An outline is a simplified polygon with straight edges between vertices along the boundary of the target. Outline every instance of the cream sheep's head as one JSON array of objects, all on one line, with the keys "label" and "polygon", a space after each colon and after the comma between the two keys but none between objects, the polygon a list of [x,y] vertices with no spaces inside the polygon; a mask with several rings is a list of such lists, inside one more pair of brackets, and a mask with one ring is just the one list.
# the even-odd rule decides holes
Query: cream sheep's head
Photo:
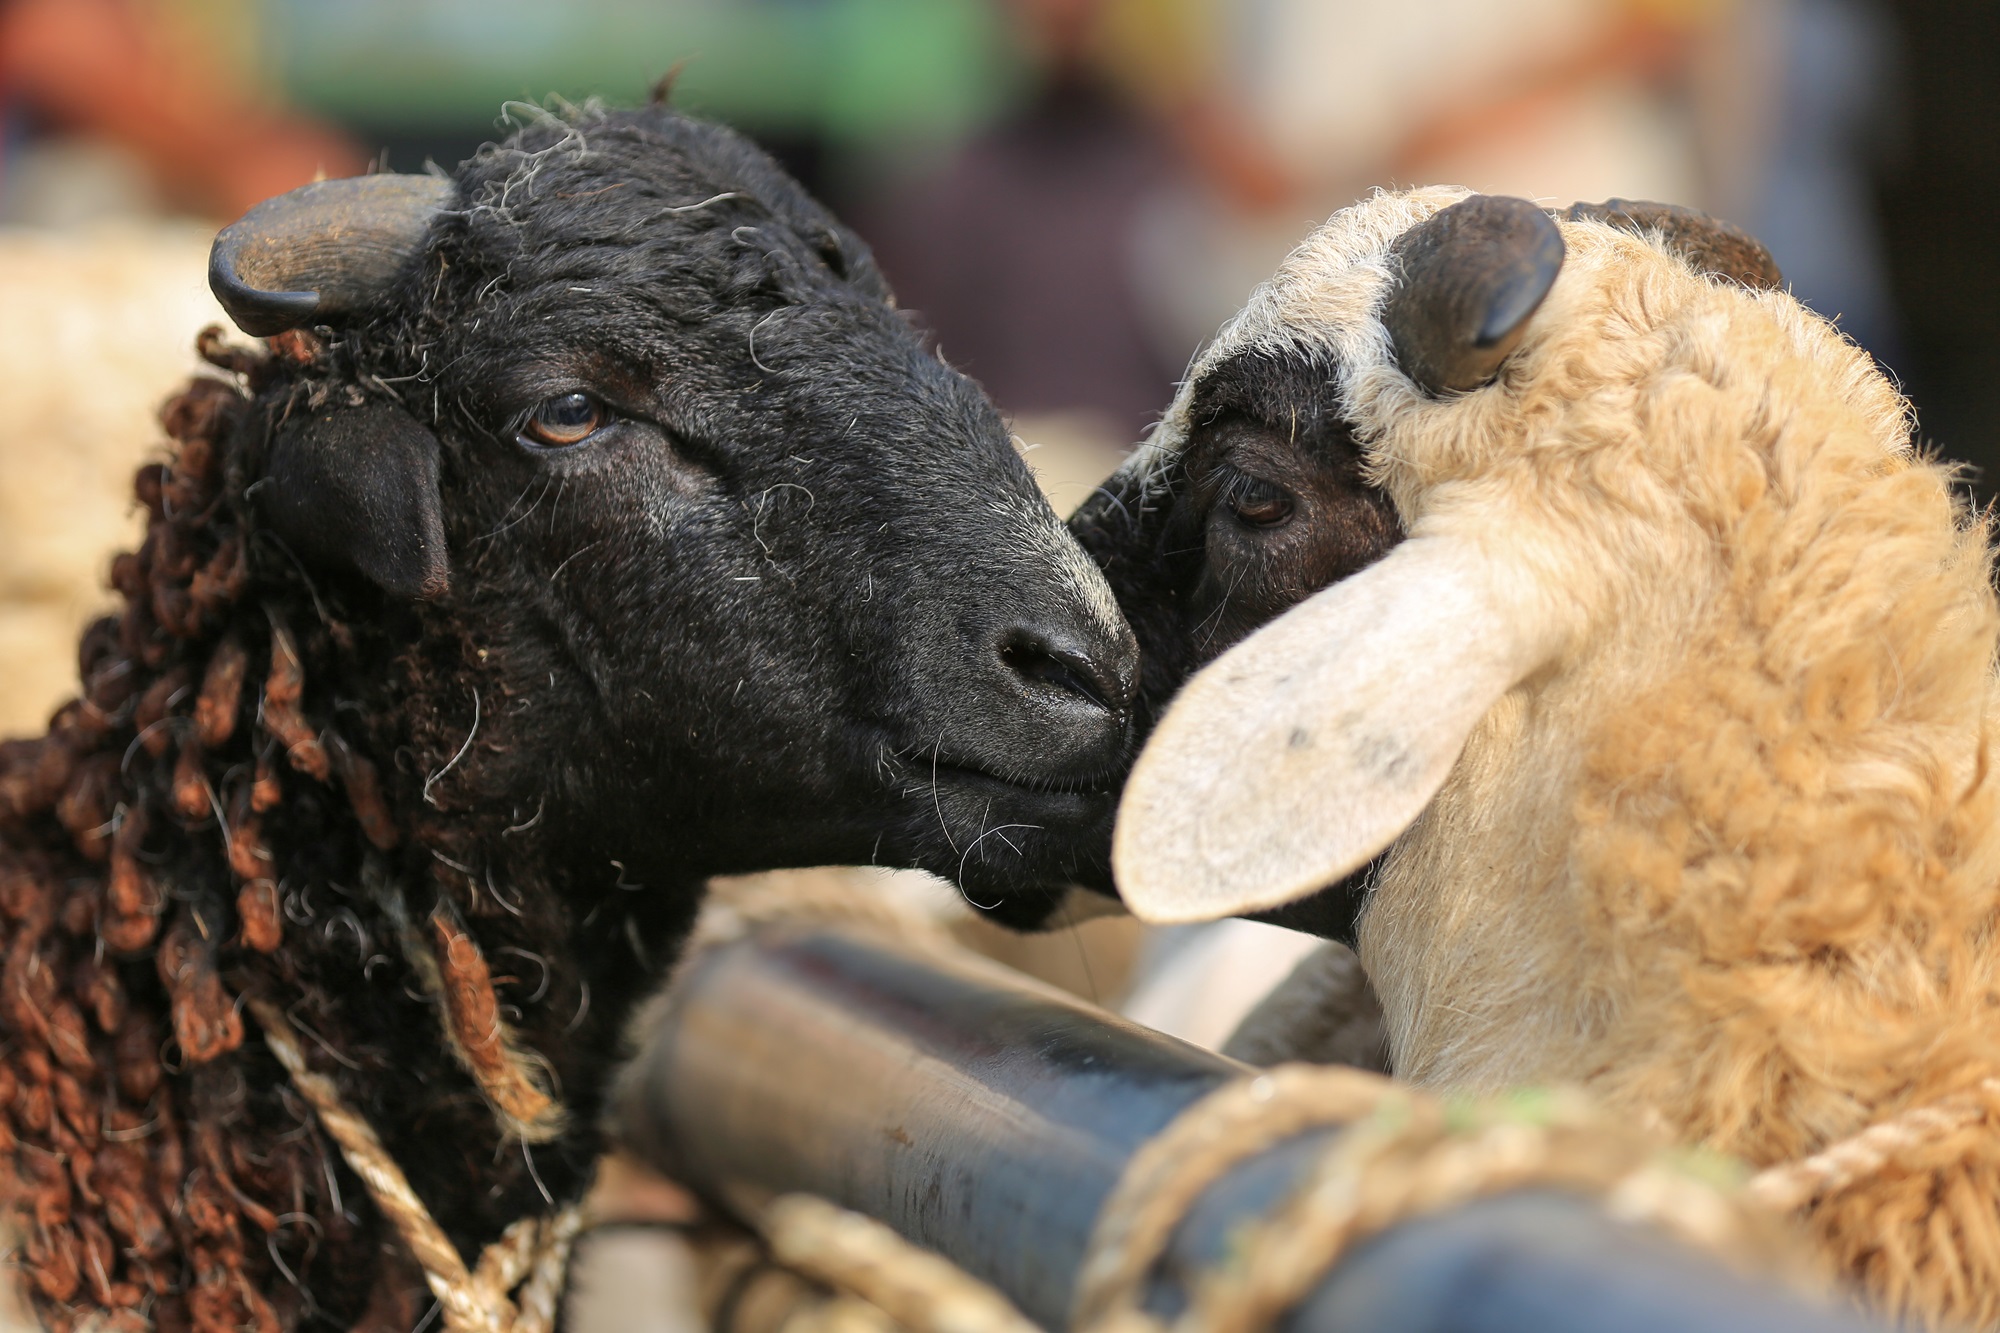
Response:
[{"label": "cream sheep's head", "polygon": [[[1072,523],[1109,575],[1148,655],[1143,709],[1159,719],[1126,787],[1113,848],[1118,890],[1138,915],[1177,922],[1281,909],[1359,872],[1415,823],[1480,736],[1478,763],[1520,738],[1519,718],[1670,658],[1743,563],[1731,552],[1778,497],[1917,466],[1903,403],[1865,354],[1784,293],[1768,252],[1740,231],[1684,209],[1619,201],[1552,212],[1522,200],[1434,189],[1380,195],[1337,214],[1300,246],[1203,353],[1153,437]],[[1205,482],[1185,466],[1217,430],[1300,439],[1302,399],[1347,472],[1296,500],[1306,521],[1241,479]],[[1934,467],[1922,480],[1928,516],[1951,530],[1951,500]],[[1218,384],[1289,377],[1293,390],[1222,394]],[[1822,414],[1821,429],[1785,432],[1797,414]]]}]

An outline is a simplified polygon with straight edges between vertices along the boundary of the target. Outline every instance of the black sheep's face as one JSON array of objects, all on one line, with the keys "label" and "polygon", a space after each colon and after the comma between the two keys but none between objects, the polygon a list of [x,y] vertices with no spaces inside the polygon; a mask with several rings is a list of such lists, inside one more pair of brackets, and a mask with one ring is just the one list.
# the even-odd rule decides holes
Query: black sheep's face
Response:
[{"label": "black sheep's face", "polygon": [[620,822],[656,820],[676,853],[710,872],[845,861],[916,864],[959,881],[977,901],[1062,884],[1109,817],[1111,779],[1124,756],[1136,662],[1131,636],[1101,580],[1041,499],[995,411],[973,384],[932,357],[894,306],[865,246],[755,149],[728,132],[665,113],[529,139],[467,166],[459,185],[470,210],[443,231],[426,266],[433,278],[447,538],[463,597],[496,599],[489,618],[520,637],[508,646],[528,698],[546,691],[579,734],[614,756]]},{"label": "black sheep's face", "polygon": [[534,776],[566,818],[604,832],[598,844],[687,875],[842,862],[920,866],[955,880],[979,903],[1036,903],[1089,869],[1101,852],[1128,743],[1137,650],[1102,578],[1040,496],[995,410],[974,385],[932,356],[895,306],[865,246],[745,139],[658,109],[534,129],[464,165],[393,307],[354,342],[391,349],[372,370],[434,432],[449,589],[435,604],[480,631],[530,752],[556,761]]},{"label": "black sheep's face", "polygon": [[[1322,358],[1303,351],[1252,349],[1208,367],[1189,395],[1184,438],[1172,450],[1146,449],[1104,484],[1069,520],[1072,531],[1105,573],[1140,642],[1143,668],[1134,722],[1142,742],[1187,679],[1266,622],[1387,553],[1403,535],[1390,499],[1365,476],[1363,454],[1338,410],[1333,374]],[[1338,920],[1327,926],[1308,912],[1295,923],[1343,934],[1351,920],[1351,908],[1329,905]]]}]

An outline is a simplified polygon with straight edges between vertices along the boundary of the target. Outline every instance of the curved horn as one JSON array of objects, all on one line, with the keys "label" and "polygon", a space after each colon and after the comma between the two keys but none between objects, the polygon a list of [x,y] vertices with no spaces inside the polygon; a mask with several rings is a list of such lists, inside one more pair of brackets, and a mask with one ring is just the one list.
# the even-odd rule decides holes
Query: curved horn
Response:
[{"label": "curved horn", "polygon": [[1696,210],[1676,205],[1613,198],[1600,203],[1575,203],[1561,214],[1570,221],[1597,220],[1634,234],[1658,233],[1668,249],[1678,254],[1702,272],[1732,280],[1756,291],[1782,287],[1782,274],[1772,255],[1758,240],[1739,227]]},{"label": "curved horn", "polygon": [[433,218],[452,199],[454,183],[432,176],[380,174],[312,183],[260,203],[218,235],[211,250],[209,278],[212,291],[243,333],[266,337],[308,323],[333,323],[363,308],[384,289],[419,248]]},{"label": "curved horn", "polygon": [[1470,391],[1489,382],[1523,336],[1527,322],[1554,283],[1566,253],[1558,228],[1545,212],[1522,198],[1474,195],[1436,213],[1398,239],[1394,251],[1402,272],[1382,312],[1398,364],[1420,387],[1433,394]]}]

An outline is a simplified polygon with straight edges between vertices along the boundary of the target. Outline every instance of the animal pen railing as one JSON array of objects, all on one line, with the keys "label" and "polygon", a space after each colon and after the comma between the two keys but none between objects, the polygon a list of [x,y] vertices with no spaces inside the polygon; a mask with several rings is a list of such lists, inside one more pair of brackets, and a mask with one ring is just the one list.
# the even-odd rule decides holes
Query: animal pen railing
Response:
[{"label": "animal pen railing", "polygon": [[[1349,1230],[1350,1245],[1328,1242],[1325,1200],[1317,1219],[1295,1211],[1323,1174],[1335,1155],[1394,1164],[1386,1145],[1414,1123],[1407,1100],[1333,1116],[1270,1116],[1288,1079],[1329,1079],[1338,1102],[1341,1075],[1304,1070],[1268,1075],[1105,1014],[979,959],[943,957],[825,928],[775,926],[712,949],[694,961],[654,1023],[620,1094],[616,1121],[629,1149],[745,1219],[758,1219],[777,1195],[810,1193],[876,1219],[998,1289],[1041,1327],[1240,1329],[1575,1333],[1585,1330],[1826,1331],[1870,1328],[1852,1315],[1814,1305],[1653,1228],[1614,1217],[1691,1218],[1710,1250],[1754,1250],[1756,1225],[1734,1233],[1726,1194],[1684,1190],[1622,1158],[1597,1173],[1610,1188],[1577,1188],[1595,1170],[1505,1169],[1535,1159],[1535,1145],[1590,1158],[1590,1140],[1505,1126],[1477,1141],[1486,1189],[1405,1189],[1420,1204]],[[1271,1281],[1236,1283],[1259,1250],[1282,1249],[1317,1224],[1320,1248]],[[1641,1196],[1678,1201],[1648,1211]]]}]

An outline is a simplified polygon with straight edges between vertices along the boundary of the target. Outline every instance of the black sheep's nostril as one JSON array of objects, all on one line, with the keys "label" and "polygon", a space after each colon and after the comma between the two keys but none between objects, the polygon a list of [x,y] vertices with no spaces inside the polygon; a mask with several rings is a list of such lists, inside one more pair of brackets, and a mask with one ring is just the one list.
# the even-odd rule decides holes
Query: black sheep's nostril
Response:
[{"label": "black sheep's nostril", "polygon": [[1092,655],[1075,646],[1050,641],[1048,637],[1030,630],[1017,629],[1004,636],[999,651],[1002,662],[1017,675],[1029,681],[1055,687],[1084,699],[1107,713],[1121,714],[1130,703],[1130,691],[1115,673],[1097,662]]}]

